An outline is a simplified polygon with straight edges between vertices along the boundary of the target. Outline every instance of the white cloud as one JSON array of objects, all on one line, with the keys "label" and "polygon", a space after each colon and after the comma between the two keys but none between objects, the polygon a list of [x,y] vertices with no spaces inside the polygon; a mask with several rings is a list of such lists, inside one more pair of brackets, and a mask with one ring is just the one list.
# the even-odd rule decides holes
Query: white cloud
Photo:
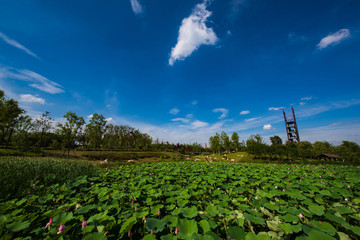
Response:
[{"label": "white cloud", "polygon": [[58,84],[37,73],[34,72],[26,69],[18,69],[6,67],[2,67],[4,68],[0,68],[0,78],[7,79],[14,79],[23,81],[30,82],[29,86],[48,93],[53,94],[64,92],[61,85]]},{"label": "white cloud", "polygon": [[334,45],[339,43],[343,40],[349,37],[350,37],[350,30],[348,29],[342,29],[338,31],[325,37],[318,43],[317,48],[321,50],[331,45]]},{"label": "white cloud", "polygon": [[176,108],[172,108],[169,112],[170,114],[177,115],[180,111],[180,110]]},{"label": "white cloud", "polygon": [[38,58],[38,56],[27,48],[13,39],[10,38],[6,35],[0,32],[0,38],[4,40],[4,41],[10,45],[11,45],[19,49],[36,58]]},{"label": "white cloud", "polygon": [[261,118],[262,117],[254,117],[256,118],[251,118],[243,120],[247,123],[252,122]]},{"label": "white cloud", "polygon": [[175,119],[171,119],[171,121],[177,122],[181,121],[180,122],[184,123],[188,123],[191,121],[189,119],[185,118],[173,118]]},{"label": "white cloud", "polygon": [[93,114],[91,114],[86,117],[89,119],[91,119],[93,116]]},{"label": "white cloud", "polygon": [[197,105],[198,103],[198,101],[197,100],[193,100],[191,104],[193,105]]},{"label": "white cloud", "polygon": [[250,111],[248,110],[244,110],[240,112],[240,115],[245,115],[250,114]]},{"label": "white cloud", "polygon": [[186,118],[193,118],[195,116],[192,114],[188,114],[187,113]]},{"label": "white cloud", "polygon": [[195,6],[192,13],[188,18],[184,18],[181,25],[179,29],[179,33],[176,46],[172,48],[169,60],[169,64],[172,65],[178,60],[183,60],[187,57],[191,55],[193,51],[197,50],[201,45],[215,45],[218,39],[215,33],[212,28],[208,28],[205,23],[206,23],[208,17],[211,16],[211,12],[206,9],[207,5],[207,1],[204,2]]},{"label": "white cloud", "polygon": [[20,100],[21,102],[25,102],[36,103],[45,104],[45,100],[43,98],[37,97],[33,95],[29,94],[20,94]]},{"label": "white cloud", "polygon": [[142,14],[144,10],[143,9],[142,5],[140,4],[138,0],[130,0],[131,6],[134,13],[138,15],[138,14]]},{"label": "white cloud", "polygon": [[305,102],[300,102],[299,104],[302,106],[306,104]]},{"label": "white cloud", "polygon": [[219,117],[219,119],[222,119],[226,117],[229,111],[228,109],[222,108],[215,108],[217,109],[213,109],[212,112],[216,113],[218,112],[222,113]]},{"label": "white cloud", "polygon": [[307,101],[312,99],[314,97],[311,96],[306,97],[300,98],[301,101]]},{"label": "white cloud", "polygon": [[265,124],[263,127],[264,130],[269,130],[273,129],[272,125],[270,124]]},{"label": "white cloud", "polygon": [[108,124],[109,123],[113,121],[113,118],[109,117],[110,118],[106,118],[105,120]]},{"label": "white cloud", "polygon": [[283,107],[269,107],[268,110],[271,111],[277,111],[285,108]]},{"label": "white cloud", "polygon": [[191,123],[191,127],[192,129],[196,129],[206,127],[210,124],[209,123],[197,120]]}]

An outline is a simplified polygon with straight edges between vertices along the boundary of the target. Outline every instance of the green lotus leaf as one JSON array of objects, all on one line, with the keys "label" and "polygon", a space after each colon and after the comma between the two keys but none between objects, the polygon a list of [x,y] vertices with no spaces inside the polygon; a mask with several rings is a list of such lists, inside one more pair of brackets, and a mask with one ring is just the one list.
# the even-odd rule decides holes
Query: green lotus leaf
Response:
[{"label": "green lotus leaf", "polygon": [[321,206],[317,205],[309,205],[309,208],[310,212],[311,212],[319,216],[323,215],[324,213],[323,208]]},{"label": "green lotus leaf", "polygon": [[293,229],[291,224],[287,223],[284,223],[280,224],[280,226],[284,231],[286,234],[290,234],[293,233]]},{"label": "green lotus leaf", "polygon": [[264,206],[269,209],[272,210],[278,210],[279,208],[279,207],[273,204],[269,203],[265,203]]},{"label": "green lotus leaf", "polygon": [[14,232],[18,232],[23,230],[29,227],[30,226],[30,222],[28,221],[23,221],[25,222],[20,221],[16,221],[12,223],[6,225],[6,229],[7,229]]},{"label": "green lotus leaf", "polygon": [[191,218],[195,218],[193,217],[197,216],[197,208],[194,206],[190,207],[192,208],[183,208],[181,209],[181,213],[182,213],[184,217]]},{"label": "green lotus leaf", "polygon": [[104,233],[100,232],[96,232],[98,233],[92,233],[87,235],[82,239],[85,240],[106,240],[107,238],[108,237],[104,236]]},{"label": "green lotus leaf", "polygon": [[201,220],[199,223],[199,224],[202,229],[203,233],[209,232],[210,231],[210,227],[209,222],[205,220]]},{"label": "green lotus leaf", "polygon": [[351,209],[344,206],[339,206],[341,207],[336,207],[336,212],[340,213],[341,214],[347,214],[355,212]]},{"label": "green lotus leaf", "polygon": [[336,239],[325,233],[317,230],[311,230],[308,235],[308,240],[318,240],[322,239],[331,240],[336,240]]},{"label": "green lotus leaf", "polygon": [[206,212],[211,216],[214,217],[218,215],[220,213],[218,209],[216,209],[218,208],[212,205],[208,205],[206,208]]},{"label": "green lotus leaf", "polygon": [[153,230],[154,234],[155,233],[163,231],[164,228],[166,224],[165,220],[159,220],[155,218],[147,218],[146,221],[145,227],[147,231],[149,231]]},{"label": "green lotus leaf", "polygon": [[186,238],[191,238],[193,234],[199,233],[198,232],[198,230],[197,225],[195,220],[181,219],[180,220],[178,226],[179,234]]},{"label": "green lotus leaf", "polygon": [[57,215],[53,218],[53,224],[56,225],[60,225],[64,224],[73,218],[73,213],[71,212],[69,213],[61,213]]},{"label": "green lotus leaf", "polygon": [[340,240],[351,240],[351,238],[349,237],[350,236],[342,232],[337,232],[338,235]]},{"label": "green lotus leaf", "polygon": [[245,219],[251,222],[256,224],[265,225],[265,221],[262,218],[254,216],[250,214],[244,214]]},{"label": "green lotus leaf", "polygon": [[299,220],[300,219],[296,216],[292,214],[288,213],[286,215],[279,217],[282,219],[287,222],[298,222]]},{"label": "green lotus leaf", "polygon": [[174,240],[178,239],[176,235],[170,234],[166,234],[168,235],[163,235],[159,238],[162,240]]},{"label": "green lotus leaf", "polygon": [[246,234],[242,228],[236,227],[230,227],[228,231],[228,239],[243,240],[245,239],[246,235]]},{"label": "green lotus leaf", "polygon": [[167,226],[171,227],[175,227],[176,226],[178,222],[178,218],[176,216],[168,215],[166,216],[161,220],[164,220],[165,221]]},{"label": "green lotus leaf", "polygon": [[126,233],[130,230],[131,230],[132,226],[136,223],[137,219],[135,217],[131,217],[129,218],[123,223],[119,232],[120,235]]},{"label": "green lotus leaf", "polygon": [[150,234],[145,235],[142,239],[143,240],[156,240],[156,236],[155,235],[150,233]]},{"label": "green lotus leaf", "polygon": [[84,206],[78,209],[73,213],[77,214],[83,214],[89,212],[91,210],[96,208],[96,205],[88,205]]},{"label": "green lotus leaf", "polygon": [[311,224],[316,228],[317,228],[322,231],[331,234],[329,235],[334,235],[337,231],[331,224],[327,222],[311,221]]}]

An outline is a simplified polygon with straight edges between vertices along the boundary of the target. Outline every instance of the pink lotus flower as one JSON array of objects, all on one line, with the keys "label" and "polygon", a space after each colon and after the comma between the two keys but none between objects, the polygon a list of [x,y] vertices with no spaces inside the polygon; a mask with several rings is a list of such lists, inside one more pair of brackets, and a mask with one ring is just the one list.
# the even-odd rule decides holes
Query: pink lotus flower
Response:
[{"label": "pink lotus flower", "polygon": [[33,186],[34,189],[36,185],[36,184],[31,185]]},{"label": "pink lotus flower", "polygon": [[132,204],[135,202],[132,200],[131,203]]},{"label": "pink lotus flower", "polygon": [[123,187],[122,190],[123,191],[126,189]]},{"label": "pink lotus flower", "polygon": [[53,220],[54,219],[50,218],[48,223],[46,224],[45,228],[49,227],[53,222]]},{"label": "pink lotus flower", "polygon": [[176,228],[175,231],[175,235],[179,234],[178,233],[178,228]]},{"label": "pink lotus flower", "polygon": [[87,224],[87,222],[86,221],[82,221],[82,225],[81,225],[83,229]]},{"label": "pink lotus flower", "polygon": [[135,211],[137,211],[137,207],[135,205]]},{"label": "pink lotus flower", "polygon": [[131,235],[131,231],[129,229],[128,233],[128,237],[132,236]]},{"label": "pink lotus flower", "polygon": [[350,185],[346,186],[349,188],[350,188]]},{"label": "pink lotus flower", "polygon": [[161,212],[159,211],[161,210],[158,210],[158,214],[159,216]]},{"label": "pink lotus flower", "polygon": [[305,217],[300,213],[299,216],[301,218]]},{"label": "pink lotus flower", "polygon": [[60,226],[57,233],[58,235],[62,233],[65,229],[65,226],[64,225],[60,225]]}]

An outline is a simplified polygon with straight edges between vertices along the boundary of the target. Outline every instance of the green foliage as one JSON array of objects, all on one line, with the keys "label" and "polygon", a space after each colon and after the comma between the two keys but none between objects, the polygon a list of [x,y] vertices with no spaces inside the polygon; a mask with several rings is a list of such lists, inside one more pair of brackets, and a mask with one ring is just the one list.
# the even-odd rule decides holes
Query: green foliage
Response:
[{"label": "green foliage", "polygon": [[49,186],[52,184],[59,183],[61,184],[68,180],[72,180],[81,175],[92,175],[95,173],[95,169],[91,164],[86,161],[72,160],[56,160],[52,159],[30,158],[21,159],[10,157],[2,157],[0,160],[0,194],[1,198],[5,198],[19,196],[27,192],[32,192],[34,189],[33,184],[35,184],[35,189],[39,185]]},{"label": "green foliage", "polygon": [[[91,177],[82,176],[65,184],[57,184],[46,187],[38,182],[34,188],[30,187],[28,196],[0,201],[0,238],[16,239],[17,237],[37,239],[48,239],[58,236],[56,233],[61,223],[65,225],[65,231],[61,233],[62,239],[205,239],[295,239],[300,237],[306,239],[358,239],[360,235],[359,221],[360,169],[352,167],[333,165],[321,165],[317,166],[289,164],[267,164],[216,162],[217,163],[182,161],[123,166],[104,171]],[[51,217],[54,223],[45,228]],[[87,227],[81,228],[82,221],[87,223]]]}]

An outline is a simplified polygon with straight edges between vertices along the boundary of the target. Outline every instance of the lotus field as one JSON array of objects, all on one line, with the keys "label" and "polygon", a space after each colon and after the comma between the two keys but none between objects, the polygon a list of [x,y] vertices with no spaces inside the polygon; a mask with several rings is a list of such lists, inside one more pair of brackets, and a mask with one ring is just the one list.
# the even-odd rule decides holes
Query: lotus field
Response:
[{"label": "lotus field", "polygon": [[76,181],[44,187],[40,183],[30,186],[25,197],[0,202],[0,239],[210,239],[360,239],[360,168],[336,165],[317,165],[236,163],[222,162],[164,162],[147,164],[124,166],[102,171],[95,177],[79,177]]}]

